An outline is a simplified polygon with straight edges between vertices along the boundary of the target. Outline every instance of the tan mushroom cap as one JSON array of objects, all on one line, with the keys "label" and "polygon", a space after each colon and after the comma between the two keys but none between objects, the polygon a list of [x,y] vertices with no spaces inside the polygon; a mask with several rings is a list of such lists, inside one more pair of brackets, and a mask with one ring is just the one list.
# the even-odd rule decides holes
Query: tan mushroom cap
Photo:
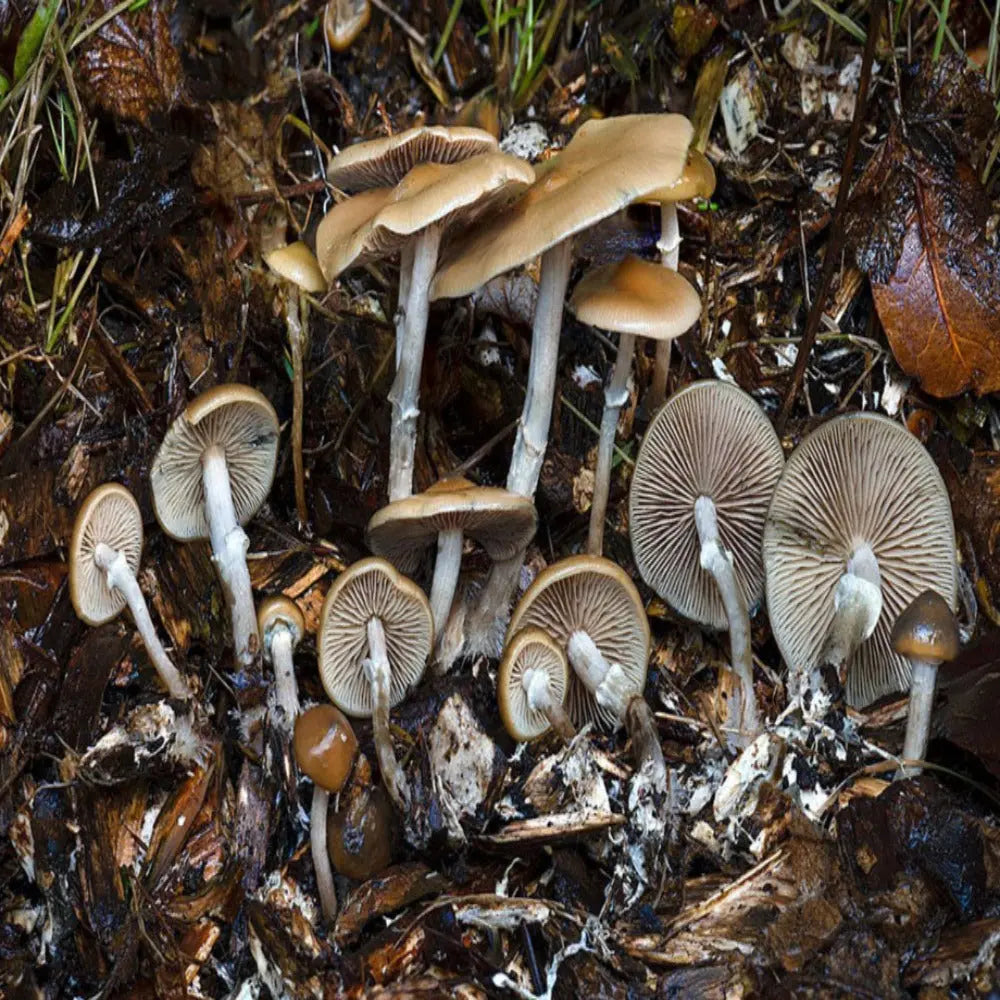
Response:
[{"label": "tan mushroom cap", "polygon": [[669,185],[681,176],[692,135],[691,123],[681,115],[658,115],[632,115],[586,122],[558,157],[547,163],[534,184],[517,200],[454,242],[448,249],[432,286],[431,299],[464,296],[496,275],[519,266],[656,189]]},{"label": "tan mushroom cap", "polygon": [[371,12],[370,0],[328,0],[323,15],[323,28],[330,47],[335,52],[341,52],[348,49],[369,23]]},{"label": "tan mushroom cap", "polygon": [[749,608],[759,600],[764,590],[762,541],[769,502],[784,465],[782,446],[769,421],[754,399],[731,383],[704,379],[674,394],[657,414],[647,430],[637,458],[629,494],[629,529],[634,556],[641,576],[653,590],[683,616],[713,629],[727,629],[728,620],[716,582],[700,565],[700,544],[695,521],[694,504],[700,496],[708,496],[715,504],[721,545],[732,554],[736,579]]},{"label": "tan mushroom cap", "polygon": [[298,768],[317,785],[329,793],[335,794],[343,788],[351,772],[358,747],[356,736],[349,722],[342,712],[333,705],[321,704],[310,707],[299,715],[294,722],[293,748]]},{"label": "tan mushroom cap", "polygon": [[328,166],[327,177],[331,184],[345,191],[357,191],[369,188],[395,186],[415,166],[424,162],[455,163],[480,154],[498,151],[498,140],[488,132],[478,128],[435,126],[418,126],[392,136],[353,145],[344,149],[333,158]]},{"label": "tan mushroom cap", "polygon": [[271,637],[274,629],[278,627],[285,627],[292,633],[293,647],[300,642],[306,632],[304,616],[295,601],[283,595],[277,595],[265,599],[257,608],[258,627],[265,653],[270,654]]},{"label": "tan mushroom cap", "polygon": [[498,671],[497,694],[501,719],[507,731],[514,740],[521,742],[535,739],[551,727],[546,714],[530,707],[522,679],[528,671],[539,671],[547,676],[552,697],[557,704],[563,704],[570,681],[570,670],[564,649],[540,628],[530,627],[521,630],[508,642]]},{"label": "tan mushroom cap", "polygon": [[271,404],[260,392],[246,385],[226,384],[209,389],[193,400],[168,430],[155,457],[150,476],[155,514],[163,530],[173,538],[183,541],[208,537],[209,529],[205,514],[202,478],[202,455],[209,446],[215,445],[224,450],[236,515],[241,524],[247,524],[268,496],[275,473],[279,433],[277,416]]},{"label": "tan mushroom cap", "polygon": [[265,261],[270,269],[283,278],[308,292],[315,293],[326,291],[327,284],[314,254],[304,242],[298,241],[265,254]]},{"label": "tan mushroom cap", "polygon": [[893,649],[901,656],[929,661],[948,662],[954,659],[960,651],[960,636],[955,615],[944,599],[935,591],[925,590],[912,601],[895,621],[891,634]]},{"label": "tan mushroom cap", "polygon": [[457,477],[439,481],[423,493],[396,501],[380,509],[370,520],[366,529],[366,542],[373,552],[389,560],[403,572],[412,572],[418,565],[425,549],[436,542],[441,531],[458,530],[477,541],[495,562],[511,558],[526,547],[536,532],[537,516],[532,499],[495,487],[478,486],[463,478]]},{"label": "tan mushroom cap", "polygon": [[390,707],[399,703],[422,676],[433,644],[433,620],[427,598],[417,585],[402,575],[388,562],[379,558],[367,558],[356,563],[338,577],[328,593],[322,609],[318,633],[319,670],[323,686],[331,700],[350,716],[367,717],[373,713],[371,686],[365,674],[363,664],[368,655],[367,623],[376,616],[384,628],[391,672]]},{"label": "tan mushroom cap", "polygon": [[[415,166],[389,194],[376,211],[345,237],[341,231],[342,220],[336,220],[336,226],[326,226],[326,218],[318,228],[317,241],[323,273],[331,280],[347,268],[395,254],[412,237],[427,227],[436,224],[445,227],[459,218],[469,224],[499,198],[509,197],[511,191],[523,189],[534,181],[534,169],[526,161],[501,153],[486,153],[453,164],[423,163]],[[369,200],[374,206],[380,199],[376,197]]]},{"label": "tan mushroom cap", "polygon": [[857,412],[833,418],[808,435],[789,458],[770,505],[764,536],[767,604],[775,640],[790,670],[800,674],[816,665],[834,610],[833,593],[852,553],[861,545],[871,546],[880,567],[883,607],[873,635],[858,649],[847,671],[847,699],[852,706],[866,705],[883,695],[909,687],[910,663],[891,648],[891,626],[907,606],[922,590],[935,590],[951,608],[955,607],[957,575],[954,529],[947,490],[930,455],[911,433],[885,416]]},{"label": "tan mushroom cap", "polygon": [[681,177],[672,184],[657,189],[643,197],[642,201],[646,203],[667,203],[691,200],[695,198],[709,199],[715,190],[716,182],[714,167],[704,154],[697,150],[691,149]]},{"label": "tan mushroom cap", "polygon": [[[628,575],[617,565],[601,557],[582,555],[559,560],[540,573],[522,597],[511,618],[507,634],[514,637],[522,629],[533,626],[541,629],[565,650],[571,635],[578,630],[586,632],[609,663],[618,663],[638,694],[643,690],[647,671],[650,640],[649,625],[639,593]],[[572,721],[578,728],[590,721],[597,721],[613,729],[618,721],[612,712],[599,707],[572,670],[565,705]]]},{"label": "tan mushroom cap", "polygon": [[393,194],[393,188],[375,188],[357,194],[338,203],[326,213],[316,230],[316,256],[321,272],[327,281],[333,281],[340,272],[329,268],[343,254],[342,247],[351,242],[358,230],[366,226],[390,200]]},{"label": "tan mushroom cap", "polygon": [[77,515],[69,548],[69,590],[72,603],[78,617],[88,625],[96,626],[112,619],[125,607],[126,599],[120,591],[108,587],[105,573],[95,563],[96,546],[102,542],[124,555],[127,564],[133,575],[138,571],[143,543],[143,524],[138,504],[128,489],[118,483],[108,483],[98,487],[86,497]]},{"label": "tan mushroom cap", "polygon": [[687,280],[674,270],[630,255],[619,262],[599,267],[586,274],[576,286],[568,306],[580,321],[600,329],[658,340],[672,340],[684,333],[698,320],[701,310],[701,298]]}]

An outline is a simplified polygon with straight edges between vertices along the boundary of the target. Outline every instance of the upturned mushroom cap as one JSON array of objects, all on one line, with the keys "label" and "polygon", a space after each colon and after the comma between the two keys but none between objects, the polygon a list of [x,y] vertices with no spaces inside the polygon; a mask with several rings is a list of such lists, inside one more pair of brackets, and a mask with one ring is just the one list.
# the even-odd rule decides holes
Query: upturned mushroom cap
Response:
[{"label": "upturned mushroom cap", "polygon": [[682,334],[699,319],[701,308],[700,296],[687,280],[674,270],[630,255],[619,262],[599,267],[586,274],[577,285],[567,305],[580,321],[600,329],[658,340],[671,340]]},{"label": "upturned mushroom cap", "polygon": [[364,191],[336,204],[325,215],[317,228],[315,239],[317,262],[326,281],[333,281],[340,272],[329,270],[325,264],[331,264],[341,255],[343,246],[351,242],[356,232],[370,222],[392,197],[393,188],[376,188]]},{"label": "upturned mushroom cap", "polygon": [[369,23],[371,12],[370,0],[328,0],[323,15],[323,28],[330,47],[335,53],[347,50]]},{"label": "upturned mushroom cap", "polygon": [[269,494],[275,471],[279,433],[277,416],[269,401],[255,389],[241,384],[224,384],[206,391],[196,398],[169,428],[154,460],[150,476],[155,514],[163,530],[173,538],[183,541],[208,537],[209,529],[205,514],[202,474],[202,456],[208,447],[215,445],[224,450],[236,515],[241,524],[248,523]]},{"label": "upturned mushroom cap", "polygon": [[498,141],[489,133],[478,128],[435,126],[418,126],[392,136],[348,146],[335,156],[328,166],[327,177],[331,184],[345,191],[357,191],[369,188],[395,186],[416,165],[427,162],[442,163],[455,163],[480,154],[498,151]]},{"label": "upturned mushroom cap", "polygon": [[960,636],[954,613],[940,594],[932,590],[925,590],[910,603],[896,620],[892,628],[891,639],[894,651],[901,656],[933,662],[949,662],[958,655],[960,648]]},{"label": "upturned mushroom cap", "polygon": [[546,675],[553,700],[558,704],[563,704],[570,681],[570,670],[564,649],[539,628],[529,627],[521,630],[508,642],[498,671],[497,694],[501,719],[507,731],[513,739],[520,742],[534,739],[549,729],[550,723],[545,713],[531,709],[523,682],[526,672],[536,671]]},{"label": "upturned mushroom cap", "polygon": [[[533,626],[542,630],[565,650],[571,635],[578,630],[586,632],[610,665],[618,663],[639,694],[645,685],[650,639],[649,625],[639,593],[627,574],[615,564],[601,557],[581,555],[567,558],[551,565],[538,575],[519,602],[511,618],[508,635],[514,637],[522,629]],[[598,706],[585,687],[571,670],[566,708],[575,726],[580,727],[590,721],[599,721],[611,729],[618,721],[611,712]]]},{"label": "upturned mushroom cap", "polygon": [[672,184],[657,189],[642,198],[644,203],[667,203],[691,200],[695,198],[709,199],[714,192],[716,184],[714,167],[704,154],[697,150],[691,149],[688,154],[688,158],[680,178]]},{"label": "upturned mushroom cap", "polygon": [[69,590],[72,604],[79,618],[87,624],[96,626],[112,619],[125,607],[126,599],[120,591],[108,587],[105,573],[95,563],[96,546],[102,542],[124,555],[127,564],[133,575],[138,571],[143,543],[143,524],[138,504],[130,492],[121,484],[109,483],[98,487],[86,497],[77,515],[69,548]]},{"label": "upturned mushroom cap", "polygon": [[297,764],[300,770],[321,788],[332,794],[339,792],[344,786],[351,772],[358,746],[354,731],[345,715],[333,705],[320,704],[311,707],[297,717],[295,721],[293,747]]},{"label": "upturned mushroom cap", "polygon": [[367,558],[354,564],[337,578],[326,597],[320,619],[318,645],[320,677],[325,690],[332,701],[348,714],[357,717],[369,717],[373,710],[371,686],[364,670],[364,662],[369,656],[367,623],[376,616],[383,626],[391,672],[390,707],[399,703],[422,676],[433,644],[433,621],[428,599],[417,585],[402,575],[388,562],[379,558]]},{"label": "upturned mushroom cap", "polygon": [[266,599],[258,606],[258,626],[264,653],[268,657],[270,657],[271,640],[275,629],[281,627],[291,631],[293,647],[298,645],[305,633],[305,622],[302,613],[295,602],[283,595],[276,595]]},{"label": "upturned mushroom cap", "polygon": [[308,292],[315,293],[325,291],[327,286],[315,255],[303,241],[297,241],[274,250],[265,255],[265,261],[270,269],[283,278]]},{"label": "upturned mushroom cap", "polygon": [[532,499],[501,488],[478,486],[461,477],[440,480],[423,493],[396,501],[377,511],[366,527],[366,542],[373,552],[389,560],[403,572],[411,572],[417,567],[426,548],[435,543],[441,531],[458,530],[477,541],[494,561],[509,559],[525,548],[534,536],[538,519]]},{"label": "upturned mushroom cap", "polygon": [[710,380],[695,382],[673,395],[657,414],[648,429],[638,455],[629,494],[629,528],[636,564],[645,583],[682,615],[705,626],[724,630],[729,624],[716,582],[700,565],[701,549],[695,519],[695,503],[700,496],[708,496],[715,505],[721,543],[732,555],[736,579],[749,608],[760,599],[765,586],[761,548],[768,505],[784,463],[781,444],[765,414],[751,397],[731,383]]},{"label": "upturned mushroom cap", "polygon": [[432,286],[431,299],[466,296],[494,276],[517,267],[654,190],[671,184],[681,176],[692,134],[690,122],[681,115],[631,115],[605,120],[590,120],[582,126],[561,154],[539,171],[538,179],[522,196],[450,245]]},{"label": "upturned mushroom cap", "polygon": [[948,493],[933,461],[916,437],[886,417],[863,412],[838,416],[811,432],[791,455],[775,490],[764,534],[767,604],[776,642],[790,670],[801,672],[815,667],[834,612],[833,592],[853,551],[868,544],[879,563],[883,598],[882,612],[873,634],[859,647],[847,671],[846,691],[850,705],[863,706],[886,694],[908,688],[911,670],[908,661],[891,649],[891,625],[917,595],[928,588],[937,592],[951,608],[955,605],[957,580],[954,531]]}]

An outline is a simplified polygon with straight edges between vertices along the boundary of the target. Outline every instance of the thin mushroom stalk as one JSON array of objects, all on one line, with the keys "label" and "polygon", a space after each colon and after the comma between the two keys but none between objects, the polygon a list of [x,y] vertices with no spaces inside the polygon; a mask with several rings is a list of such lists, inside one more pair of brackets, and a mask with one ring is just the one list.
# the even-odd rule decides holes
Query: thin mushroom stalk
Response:
[{"label": "thin mushroom stalk", "polygon": [[869,546],[864,545],[854,552],[848,562],[847,570],[839,580],[834,593],[835,612],[824,642],[819,660],[821,666],[834,666],[843,677],[856,650],[874,631],[882,610],[881,575],[877,559]]},{"label": "thin mushroom stalk", "polygon": [[[665,202],[661,204],[661,235],[657,245],[663,267],[678,270],[681,241],[676,204]],[[663,404],[666,398],[666,389],[669,372],[672,341],[659,341],[656,346],[654,369],[650,390],[650,415]]]},{"label": "thin mushroom stalk", "polygon": [[376,616],[367,622],[369,656],[365,662],[365,671],[371,685],[373,704],[373,731],[376,753],[383,781],[395,805],[404,812],[409,808],[409,790],[403,770],[396,757],[392,742],[389,718],[390,702],[391,670],[387,650],[385,632],[381,622]]},{"label": "thin mushroom stalk", "polygon": [[[908,708],[908,713],[903,750],[903,758],[907,760],[924,760],[928,746],[938,666],[936,662],[911,657],[912,675]],[[903,776],[910,777],[918,775],[922,768],[910,766],[903,769]]]},{"label": "thin mushroom stalk", "polygon": [[304,361],[305,347],[308,335],[308,301],[303,291],[296,289],[288,289],[286,305],[286,325],[290,349],[293,377],[293,411],[291,431],[291,439],[296,510],[300,529],[305,528],[308,523],[308,510],[305,490],[303,452],[304,388]]},{"label": "thin mushroom stalk", "polygon": [[275,702],[282,714],[282,729],[289,733],[301,709],[295,676],[293,655],[294,645],[292,633],[288,628],[276,629],[271,639],[271,655],[275,677]]},{"label": "thin mushroom stalk", "polygon": [[405,338],[407,305],[410,289],[416,242],[412,240],[403,245],[400,255],[397,308],[395,319],[396,338],[395,345],[395,364],[398,371],[402,348]]},{"label": "thin mushroom stalk", "polygon": [[436,559],[430,594],[430,598],[435,634],[442,635],[448,618],[459,579],[464,538],[462,530],[446,530],[438,534]]},{"label": "thin mushroom stalk", "polygon": [[543,713],[551,727],[564,742],[569,742],[576,736],[576,730],[563,706],[553,695],[551,684],[548,676],[543,670],[527,670],[522,681],[530,710]]},{"label": "thin mushroom stalk", "polygon": [[314,788],[310,816],[310,842],[317,887],[324,918],[329,925],[337,917],[338,903],[332,868],[327,845],[327,826],[330,794],[317,784]]}]

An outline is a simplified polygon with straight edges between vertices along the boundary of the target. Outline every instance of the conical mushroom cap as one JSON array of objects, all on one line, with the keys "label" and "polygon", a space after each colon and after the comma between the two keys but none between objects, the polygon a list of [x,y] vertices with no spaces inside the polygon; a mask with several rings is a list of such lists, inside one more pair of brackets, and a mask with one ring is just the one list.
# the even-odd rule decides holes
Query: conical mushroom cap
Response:
[{"label": "conical mushroom cap", "polygon": [[533,670],[546,675],[553,702],[561,705],[565,700],[570,680],[570,670],[564,650],[541,629],[531,627],[522,629],[507,643],[498,673],[497,694],[501,720],[512,739],[520,742],[534,739],[549,729],[550,723],[545,713],[531,709],[524,683],[525,675]]},{"label": "conical mushroom cap", "polygon": [[208,537],[209,529],[205,514],[202,472],[202,456],[211,445],[224,450],[236,515],[241,524],[246,524],[255,514],[269,493],[275,473],[279,427],[276,413],[267,398],[251,387],[237,384],[225,384],[206,391],[194,400],[168,430],[154,460],[150,477],[155,514],[163,530],[173,538],[183,541]]},{"label": "conical mushroom cap", "polygon": [[767,518],[764,539],[767,603],[774,637],[790,671],[800,676],[816,665],[834,612],[834,590],[854,550],[868,544],[879,562],[884,606],[874,632],[859,648],[848,668],[846,687],[849,704],[861,707],[888,693],[908,688],[911,665],[891,649],[891,626],[916,595],[929,588],[940,594],[951,609],[955,607],[957,576],[954,530],[948,496],[939,472],[927,451],[906,429],[879,414],[855,413],[834,418],[808,435],[790,457],[776,489]]},{"label": "conical mushroom cap", "polygon": [[280,276],[306,291],[316,293],[325,291],[327,286],[315,255],[303,241],[297,241],[286,246],[278,248],[265,255],[265,261],[270,269]]},{"label": "conical mushroom cap", "polygon": [[932,590],[926,590],[917,596],[904,610],[892,626],[891,639],[895,652],[902,656],[933,662],[949,662],[959,654],[961,642],[958,625],[953,611],[939,594]]},{"label": "conical mushroom cap", "polygon": [[729,623],[715,581],[700,565],[700,545],[695,520],[695,500],[705,495],[715,503],[721,545],[732,553],[735,576],[749,608],[761,598],[764,586],[762,541],[768,505],[784,463],[782,447],[768,419],[752,397],[730,383],[708,380],[696,382],[671,396],[649,426],[638,455],[629,495],[629,528],[634,556],[641,576],[652,589],[682,615],[710,628],[725,629]]},{"label": "conical mushroom cap", "polygon": [[[553,564],[540,573],[522,597],[511,618],[507,635],[514,636],[522,629],[533,626],[539,628],[566,650],[570,636],[577,631],[586,632],[609,663],[618,663],[638,694],[643,691],[648,665],[650,635],[648,622],[640,595],[628,575],[615,564],[601,557],[573,556]],[[598,721],[609,729],[619,724],[613,713],[598,706],[584,685],[571,670],[566,706],[572,721],[578,728],[591,721]]]},{"label": "conical mushroom cap", "polygon": [[89,625],[96,626],[112,619],[124,608],[126,601],[121,592],[108,587],[105,573],[95,563],[96,546],[102,542],[123,555],[131,572],[137,574],[143,542],[143,528],[140,510],[132,494],[121,484],[109,483],[98,487],[88,495],[78,512],[69,548],[69,589],[72,604],[79,618]]},{"label": "conical mushroom cap", "polygon": [[373,712],[371,685],[364,671],[364,662],[369,656],[367,625],[372,618],[378,618],[383,626],[391,672],[390,707],[399,703],[422,676],[433,644],[433,621],[428,599],[416,584],[397,572],[391,564],[380,558],[367,558],[354,564],[338,577],[328,593],[322,610],[318,632],[319,671],[322,683],[331,701],[349,715],[368,718]]}]

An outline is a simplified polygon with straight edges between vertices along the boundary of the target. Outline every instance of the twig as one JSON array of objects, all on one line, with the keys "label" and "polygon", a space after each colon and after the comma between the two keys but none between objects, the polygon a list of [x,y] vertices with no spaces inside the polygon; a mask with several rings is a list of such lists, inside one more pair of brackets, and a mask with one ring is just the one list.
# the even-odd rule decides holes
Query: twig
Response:
[{"label": "twig", "polygon": [[387,3],[382,0],[371,0],[373,6],[381,11],[398,24],[409,37],[418,45],[422,48],[426,46],[426,38],[403,18]]}]

